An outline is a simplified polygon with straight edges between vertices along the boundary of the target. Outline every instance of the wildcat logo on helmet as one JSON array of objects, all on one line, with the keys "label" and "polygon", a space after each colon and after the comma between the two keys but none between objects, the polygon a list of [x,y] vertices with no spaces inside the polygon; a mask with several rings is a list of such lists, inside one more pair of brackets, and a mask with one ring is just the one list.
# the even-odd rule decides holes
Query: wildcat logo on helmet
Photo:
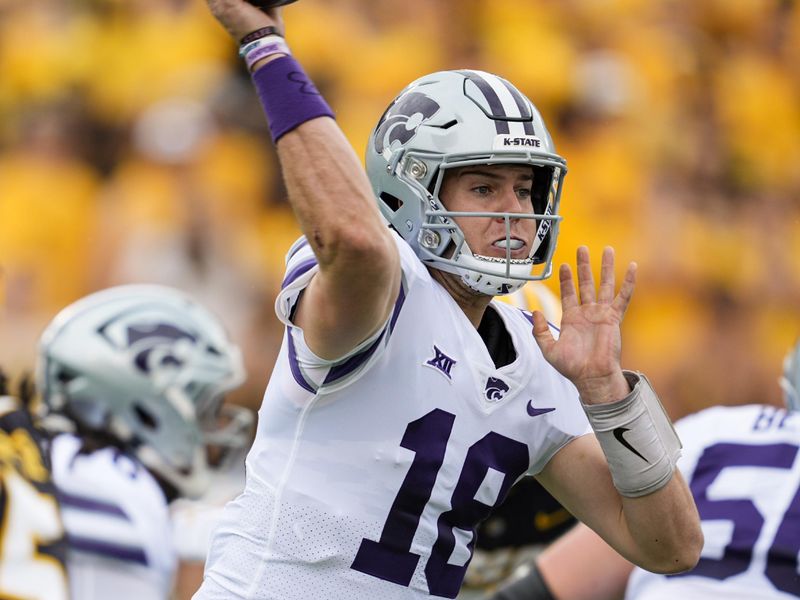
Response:
[{"label": "wildcat logo on helmet", "polygon": [[382,154],[386,149],[392,150],[394,146],[404,145],[415,136],[418,128],[440,110],[440,105],[429,97],[419,92],[407,92],[399,97],[387,110],[381,118],[376,128],[374,144],[376,153]]},{"label": "wildcat logo on helmet", "polygon": [[120,349],[127,349],[134,354],[134,363],[141,371],[148,373],[165,366],[179,366],[183,365],[190,347],[198,340],[196,336],[169,323],[144,321],[140,319],[130,320],[123,314],[103,325],[98,332],[112,345]]},{"label": "wildcat logo on helmet", "polygon": [[535,136],[524,136],[502,135],[497,135],[494,140],[493,149],[522,148],[542,148],[542,143],[541,139]]}]

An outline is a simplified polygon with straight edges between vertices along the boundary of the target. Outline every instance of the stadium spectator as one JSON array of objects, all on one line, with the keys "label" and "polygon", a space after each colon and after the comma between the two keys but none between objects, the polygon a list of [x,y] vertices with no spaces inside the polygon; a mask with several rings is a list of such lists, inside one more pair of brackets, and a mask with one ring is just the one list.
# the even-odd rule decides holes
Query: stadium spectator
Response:
[{"label": "stadium spectator", "polygon": [[[47,413],[41,423],[51,434],[50,459],[67,537],[67,567],[71,598],[84,600],[119,599],[170,599],[176,562],[168,505],[175,498],[199,496],[209,484],[209,448],[222,451],[243,442],[241,434],[253,417],[245,409],[222,408],[223,394],[239,385],[243,377],[241,358],[219,321],[190,297],[169,287],[139,285],[114,287],[89,295],[61,310],[41,336],[36,378]],[[215,464],[224,458],[214,454]]]},{"label": "stadium spectator", "polygon": [[509,82],[486,72],[470,70],[436,72],[410,84],[385,111],[368,142],[365,173],[328,107],[285,44],[280,9],[263,11],[242,0],[209,0],[211,11],[238,43],[264,106],[289,196],[304,235],[287,254],[287,273],[274,307],[287,332],[260,410],[259,428],[247,461],[246,491],[226,507],[212,543],[202,586],[194,598],[456,598],[474,545],[475,528],[523,473],[535,475],[562,503],[638,564],[666,573],[693,567],[701,544],[699,522],[687,486],[674,468],[680,444],[646,377],[620,368],[620,323],[635,286],[635,263],[628,267],[620,291],[616,293],[613,249],[604,249],[599,287],[595,290],[587,247],[577,249],[577,286],[569,266],[560,267],[563,314],[559,339],[538,310],[532,317],[491,299],[549,275],[558,231],[558,208],[565,167],[536,108]]},{"label": "stadium spectator", "polygon": [[786,600],[800,596],[800,574],[798,562],[800,519],[800,339],[785,358],[781,386],[784,391],[786,409],[764,404],[711,407],[683,418],[675,424],[684,442],[684,453],[678,465],[689,481],[703,523],[705,542],[700,561],[694,569],[678,576],[666,577],[637,568],[616,553],[586,526],[579,525],[544,551],[529,574],[511,583],[490,598],[494,600],[615,600],[654,600],[723,598],[733,600]]}]

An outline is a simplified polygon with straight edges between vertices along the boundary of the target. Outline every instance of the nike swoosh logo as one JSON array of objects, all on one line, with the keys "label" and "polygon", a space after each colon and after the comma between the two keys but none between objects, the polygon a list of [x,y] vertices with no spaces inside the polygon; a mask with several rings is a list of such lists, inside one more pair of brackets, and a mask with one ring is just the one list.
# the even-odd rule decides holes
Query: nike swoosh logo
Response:
[{"label": "nike swoosh logo", "polygon": [[623,437],[625,433],[630,429],[622,427],[618,427],[613,430],[613,434],[616,439],[626,448],[649,464],[649,461],[639,452]]},{"label": "nike swoosh logo", "polygon": [[529,400],[527,407],[527,412],[531,417],[535,417],[555,410],[555,408],[547,408],[539,409],[532,406],[532,400]]}]

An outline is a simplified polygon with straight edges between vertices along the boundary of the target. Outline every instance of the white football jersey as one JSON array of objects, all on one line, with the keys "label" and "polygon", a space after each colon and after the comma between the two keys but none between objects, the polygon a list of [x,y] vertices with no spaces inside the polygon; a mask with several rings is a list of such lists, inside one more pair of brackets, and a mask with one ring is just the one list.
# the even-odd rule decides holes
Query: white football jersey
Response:
[{"label": "white football jersey", "polygon": [[302,331],[290,324],[294,304],[317,270],[316,260],[302,238],[289,252],[287,274],[275,308],[288,329],[260,410],[256,439],[247,460],[247,483],[244,493],[227,506],[210,551],[204,583],[194,599],[325,600],[384,600],[456,597],[471,556],[476,527],[522,475],[538,473],[562,446],[590,430],[575,388],[544,360],[532,336],[530,315],[507,304],[493,303],[512,339],[517,355],[512,363],[497,369],[481,337],[449,294],[433,279],[405,242],[396,236],[402,263],[402,287],[387,325],[347,356],[333,363],[316,357],[305,344]]},{"label": "white football jersey", "polygon": [[705,541],[699,565],[687,575],[663,576],[635,569],[629,581],[625,600],[705,600],[710,598],[730,600],[780,600],[800,597],[800,573],[798,566],[800,541],[800,414],[768,406],[749,405],[736,407],[712,407],[680,420],[675,426],[685,446],[678,466],[689,483],[701,517]]},{"label": "white football jersey", "polygon": [[64,434],[53,439],[52,454],[53,478],[57,488],[68,542],[67,568],[72,597],[81,600],[164,600],[169,598],[176,565],[165,496],[153,477],[141,464],[111,447],[85,454],[79,452],[82,443],[75,436]]}]

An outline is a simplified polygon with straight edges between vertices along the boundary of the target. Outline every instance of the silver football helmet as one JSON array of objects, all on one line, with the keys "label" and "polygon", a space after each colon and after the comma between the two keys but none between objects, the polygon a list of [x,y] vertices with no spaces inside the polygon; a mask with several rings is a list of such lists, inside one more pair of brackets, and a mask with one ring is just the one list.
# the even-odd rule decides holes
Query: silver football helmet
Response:
[{"label": "silver football helmet", "polygon": [[[410,245],[423,262],[433,267],[459,275],[466,285],[477,292],[489,295],[507,294],[520,288],[526,281],[547,278],[551,273],[560,217],[558,213],[562,183],[566,170],[566,161],[555,152],[553,142],[537,109],[516,87],[498,76],[479,71],[459,70],[433,73],[411,83],[389,106],[371,134],[366,153],[366,168],[382,213],[392,226]],[[467,165],[517,164],[530,165],[533,176],[533,214],[448,211],[438,197],[446,170]],[[485,256],[473,253],[453,217],[487,217],[504,218],[506,227],[506,256],[502,258]],[[519,218],[535,219],[538,224],[534,244],[527,259],[511,258],[510,222]]]},{"label": "silver football helmet", "polygon": [[[124,285],[92,294],[63,309],[48,326],[40,338],[37,367],[37,382],[50,417],[73,424],[77,431],[109,441],[131,452],[150,470],[183,496],[196,497],[206,489],[209,474],[205,448],[209,440],[219,443],[223,437],[216,428],[224,393],[240,385],[245,377],[240,351],[229,339],[221,322],[188,296],[171,288],[152,285]],[[227,423],[240,422],[242,418],[229,416]],[[241,435],[241,431],[229,431],[227,437]]]},{"label": "silver football helmet", "polygon": [[789,410],[800,411],[800,339],[798,339],[793,349],[789,351],[784,360],[783,369],[783,373],[780,382],[781,387],[784,393],[785,402]]}]

